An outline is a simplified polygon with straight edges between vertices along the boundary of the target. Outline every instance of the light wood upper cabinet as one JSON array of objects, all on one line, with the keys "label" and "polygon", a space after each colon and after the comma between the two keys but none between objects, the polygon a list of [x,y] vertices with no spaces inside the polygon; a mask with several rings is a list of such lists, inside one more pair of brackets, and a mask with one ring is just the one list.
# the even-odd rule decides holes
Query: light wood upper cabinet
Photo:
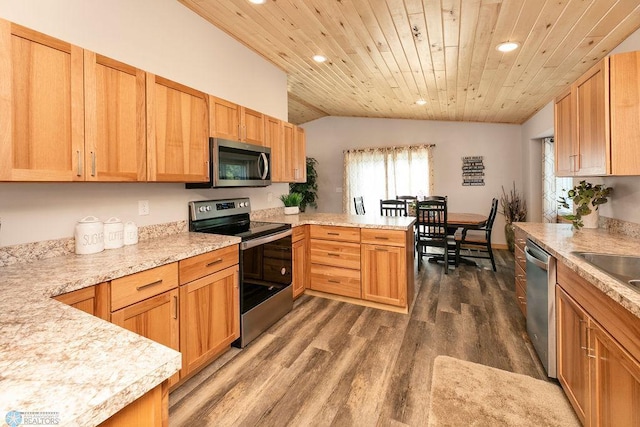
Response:
[{"label": "light wood upper cabinet", "polygon": [[214,96],[210,96],[210,111],[209,115],[211,136],[214,137],[238,141],[240,140],[240,106],[236,104]]},{"label": "light wood upper cabinet", "polygon": [[84,50],[85,111],[85,162],[87,166],[86,179],[94,181],[146,181],[146,146],[145,73],[141,70],[90,51]]},{"label": "light wood upper cabinet", "polygon": [[0,181],[72,181],[85,179],[84,154],[83,52],[81,48],[4,20],[0,20],[0,106]]},{"label": "light wood upper cabinet", "polygon": [[[265,126],[264,137],[265,137],[264,146],[269,147],[273,150],[271,152],[272,156],[272,169],[273,169],[273,164],[274,148],[279,146],[282,135],[282,121],[278,119],[269,116],[265,116],[264,122]],[[273,179],[274,170],[272,170],[272,181]]]},{"label": "light wood upper cabinet", "polygon": [[211,136],[231,140],[244,142],[256,145],[265,145],[265,118],[264,114],[214,96],[210,96],[210,120]]},{"label": "light wood upper cabinet", "polygon": [[294,182],[294,173],[293,158],[295,138],[295,132],[294,125],[286,122],[282,122],[281,132],[281,136],[278,143],[271,146],[272,154],[272,182]]},{"label": "light wood upper cabinet", "polygon": [[610,61],[610,103],[611,125],[611,159],[613,175],[640,175],[640,147],[638,143],[640,139],[640,52],[630,52],[611,56]]},{"label": "light wood upper cabinet", "polygon": [[208,181],[209,146],[208,142],[209,130],[208,109],[209,99],[208,95],[188,87],[146,72],[147,128],[147,173],[149,181],[175,182],[203,182]]},{"label": "light wood upper cabinet", "polygon": [[306,182],[306,138],[304,129],[296,126],[295,129],[295,138],[293,148],[293,156],[294,182]]},{"label": "light wood upper cabinet", "polygon": [[570,88],[556,98],[554,106],[555,124],[554,136],[555,158],[555,167],[557,176],[572,176],[574,172],[574,136],[574,132],[572,124],[575,120],[572,116],[572,101],[571,90]]}]

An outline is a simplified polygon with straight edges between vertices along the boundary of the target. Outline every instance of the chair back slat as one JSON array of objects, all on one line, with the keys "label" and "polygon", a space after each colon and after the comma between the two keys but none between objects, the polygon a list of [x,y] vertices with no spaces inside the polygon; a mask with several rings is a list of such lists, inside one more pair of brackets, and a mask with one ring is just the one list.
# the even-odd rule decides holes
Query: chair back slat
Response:
[{"label": "chair back slat", "polygon": [[362,196],[357,196],[359,197],[354,197],[354,203],[355,211],[357,215],[365,215],[365,210],[363,198]]},{"label": "chair back slat", "polygon": [[391,200],[380,200],[380,215],[385,216],[407,216],[407,205],[405,201],[401,200],[389,199]]}]

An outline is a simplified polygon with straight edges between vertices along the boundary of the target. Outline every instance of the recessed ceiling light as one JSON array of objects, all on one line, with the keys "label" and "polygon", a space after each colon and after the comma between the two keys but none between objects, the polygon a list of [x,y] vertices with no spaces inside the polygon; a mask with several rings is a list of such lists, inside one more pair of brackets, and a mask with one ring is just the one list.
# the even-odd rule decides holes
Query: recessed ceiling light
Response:
[{"label": "recessed ceiling light", "polygon": [[498,50],[502,52],[510,52],[518,48],[519,44],[515,42],[505,42],[500,44],[495,48]]},{"label": "recessed ceiling light", "polygon": [[249,0],[251,3],[256,4],[263,4],[267,1],[265,0]]},{"label": "recessed ceiling light", "polygon": [[427,103],[427,101],[423,99],[418,99],[416,102],[417,105],[426,105]]},{"label": "recessed ceiling light", "polygon": [[325,56],[321,55],[315,55],[311,58],[313,58],[313,60],[319,63],[325,62],[328,59]]}]

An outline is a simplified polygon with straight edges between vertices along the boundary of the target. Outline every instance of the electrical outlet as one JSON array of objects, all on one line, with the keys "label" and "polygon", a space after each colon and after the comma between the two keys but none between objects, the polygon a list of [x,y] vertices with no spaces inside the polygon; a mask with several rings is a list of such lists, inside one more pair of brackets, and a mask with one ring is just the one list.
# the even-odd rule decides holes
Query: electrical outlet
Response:
[{"label": "electrical outlet", "polygon": [[138,207],[139,215],[141,216],[145,215],[149,215],[150,211],[149,202],[148,200],[142,200],[138,201]]}]

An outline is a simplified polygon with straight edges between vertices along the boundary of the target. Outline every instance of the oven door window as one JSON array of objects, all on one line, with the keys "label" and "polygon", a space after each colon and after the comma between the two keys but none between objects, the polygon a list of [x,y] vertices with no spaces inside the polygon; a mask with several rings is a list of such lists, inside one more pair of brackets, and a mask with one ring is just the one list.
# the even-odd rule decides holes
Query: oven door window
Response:
[{"label": "oven door window", "polygon": [[291,236],[287,237],[242,251],[242,287],[241,312],[245,313],[290,285],[292,280]]}]

